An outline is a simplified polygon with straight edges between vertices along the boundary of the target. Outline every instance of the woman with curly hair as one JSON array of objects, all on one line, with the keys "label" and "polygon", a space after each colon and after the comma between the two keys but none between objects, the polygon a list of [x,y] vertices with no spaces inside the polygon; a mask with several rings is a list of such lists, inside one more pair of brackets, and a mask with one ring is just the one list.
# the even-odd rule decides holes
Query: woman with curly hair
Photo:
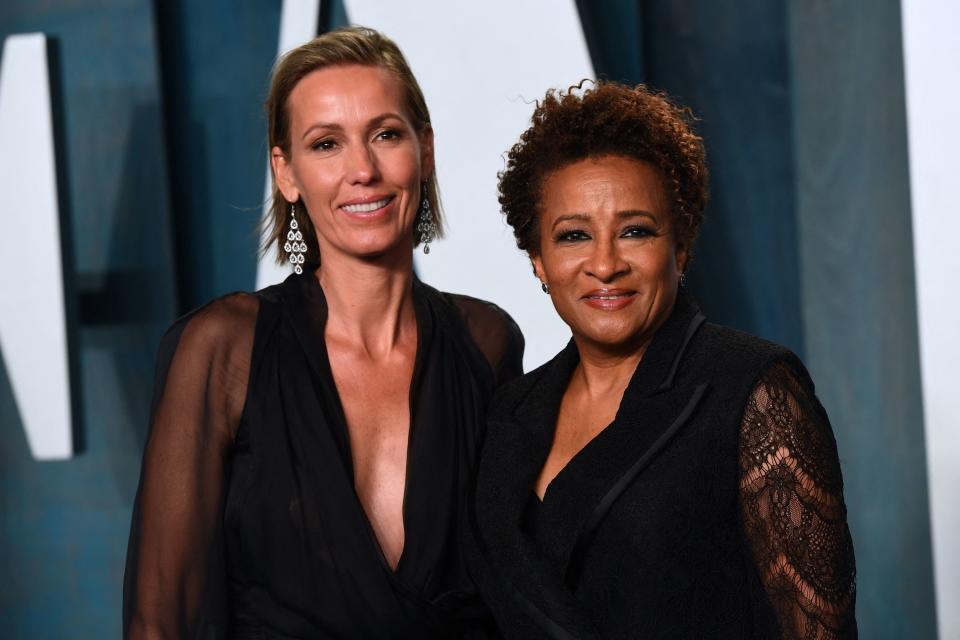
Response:
[{"label": "woman with curly hair", "polygon": [[501,389],[493,401],[472,507],[474,575],[505,636],[519,638],[855,638],[855,567],[835,438],[801,360],[783,347],[707,321],[683,286],[707,199],[707,172],[702,141],[692,130],[688,112],[646,88],[598,82],[590,88],[548,93],[533,114],[532,125],[512,148],[500,180],[500,202],[520,249],[527,251],[542,288],[572,332],[572,341],[553,360]]}]

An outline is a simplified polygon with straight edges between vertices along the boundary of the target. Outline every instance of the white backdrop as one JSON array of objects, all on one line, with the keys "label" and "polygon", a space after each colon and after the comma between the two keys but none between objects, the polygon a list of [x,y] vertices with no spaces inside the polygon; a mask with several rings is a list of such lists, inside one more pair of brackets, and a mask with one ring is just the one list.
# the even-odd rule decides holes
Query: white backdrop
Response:
[{"label": "white backdrop", "polygon": [[[413,4],[383,0],[344,0],[350,23],[376,28],[395,40],[404,52],[425,93],[435,130],[437,169],[448,226],[448,237],[431,245],[430,255],[416,254],[416,270],[424,281],[442,290],[471,295],[495,302],[514,316],[526,338],[525,369],[531,370],[560,350],[569,338],[569,330],[557,317],[547,296],[543,294],[525,255],[516,248],[511,231],[503,221],[496,198],[496,173],[504,167],[504,154],[528,124],[535,102],[549,87],[566,87],[594,74],[574,0],[552,1],[547,15],[544,2],[533,0],[489,0],[480,4],[424,0]],[[286,272],[261,265],[258,287],[280,280]],[[316,4],[299,0],[284,4],[284,15],[298,7]],[[281,38],[281,51],[293,44]]]},{"label": "white backdrop", "polygon": [[71,403],[58,192],[46,36],[40,33],[10,35],[4,43],[0,76],[0,232],[0,272],[4,277],[0,306],[0,348],[33,458],[40,460],[67,459],[73,455]]},{"label": "white backdrop", "polygon": [[960,3],[932,0],[902,0],[904,56],[912,210],[926,443],[939,633],[941,640],[960,638],[960,545],[956,544],[960,526],[960,370],[960,250],[960,208],[957,203],[958,150],[960,146],[960,120],[957,116],[960,94],[956,76],[960,58]]}]

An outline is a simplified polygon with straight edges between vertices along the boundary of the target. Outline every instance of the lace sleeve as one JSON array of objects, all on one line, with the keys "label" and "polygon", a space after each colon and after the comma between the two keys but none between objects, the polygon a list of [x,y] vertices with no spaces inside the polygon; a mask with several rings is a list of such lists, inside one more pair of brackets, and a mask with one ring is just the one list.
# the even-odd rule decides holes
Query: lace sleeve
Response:
[{"label": "lace sleeve", "polygon": [[164,337],[159,350],[154,402],[133,516],[124,581],[124,635],[125,639],[222,637],[226,612],[219,538],[224,486],[230,454],[245,396],[258,302],[255,297],[238,294],[216,301],[177,322]]},{"label": "lace sleeve", "polygon": [[523,374],[522,360],[525,344],[523,334],[511,316],[495,304],[466,296],[450,294],[461,315],[474,342],[483,354],[493,369],[497,386]]},{"label": "lace sleeve", "polygon": [[785,364],[776,364],[765,373],[751,393],[741,425],[740,448],[740,499],[746,537],[750,544],[761,581],[776,614],[783,639],[828,639],[855,638],[857,633],[854,615],[855,593],[855,566],[852,542],[847,525],[841,473],[835,441],[828,420],[820,404]]}]

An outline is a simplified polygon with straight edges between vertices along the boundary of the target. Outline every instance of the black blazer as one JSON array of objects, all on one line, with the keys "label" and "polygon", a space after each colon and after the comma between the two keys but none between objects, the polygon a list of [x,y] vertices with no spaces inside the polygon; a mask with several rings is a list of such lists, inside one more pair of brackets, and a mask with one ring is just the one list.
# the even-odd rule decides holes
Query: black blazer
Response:
[{"label": "black blazer", "polygon": [[[847,613],[828,622],[840,625],[842,638],[857,634],[853,617],[853,555],[842,502],[842,484],[832,432],[803,364],[787,349],[736,331],[707,323],[695,303],[682,292],[671,315],[653,339],[626,390],[615,421],[579,452],[551,483],[541,503],[532,490],[550,448],[560,402],[579,357],[573,341],[550,362],[501,389],[493,402],[477,477],[469,550],[473,574],[504,635],[513,638],[781,638],[777,613],[798,605],[767,596],[778,584],[756,567],[777,550],[752,544],[743,517],[741,464],[783,449],[770,439],[744,442],[742,420],[765,372],[782,369],[795,384],[788,399],[808,414],[799,423],[786,425],[793,435],[806,433],[815,441],[788,441],[801,460],[800,469],[838,497],[840,510],[803,531],[790,528],[791,537],[826,532],[830,549],[803,547],[807,561],[828,565],[829,576],[793,557],[797,570],[788,577],[813,581],[819,595],[840,600]],[[758,489],[758,496],[788,496],[771,482]],[[817,614],[803,601],[805,614]],[[767,425],[763,415],[752,418]]]}]

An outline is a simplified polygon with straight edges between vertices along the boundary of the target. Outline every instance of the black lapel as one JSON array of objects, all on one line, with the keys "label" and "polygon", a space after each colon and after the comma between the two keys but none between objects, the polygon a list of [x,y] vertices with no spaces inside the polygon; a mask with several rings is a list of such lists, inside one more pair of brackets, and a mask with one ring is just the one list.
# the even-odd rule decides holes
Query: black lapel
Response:
[{"label": "black lapel", "polygon": [[598,438],[596,455],[603,456],[607,464],[597,466],[595,458],[574,459],[571,464],[593,464],[589,474],[578,474],[582,478],[588,475],[595,481],[581,487],[579,508],[572,519],[580,523],[575,535],[569,539],[565,580],[572,590],[577,583],[584,558],[598,528],[618,498],[689,421],[709,389],[706,383],[675,388],[675,384],[687,347],[706,319],[691,297],[681,290],[671,315],[653,338],[626,390],[615,420]]},{"label": "black lapel", "polygon": [[489,560],[489,567],[514,604],[532,620],[546,637],[560,640],[597,637],[595,629],[564,584],[562,575],[520,529],[523,512],[550,447],[560,399],[578,360],[575,346],[572,342],[551,361],[519,382],[525,388],[517,411],[493,411],[477,476],[474,509],[475,531],[481,551]]},{"label": "black lapel", "polygon": [[614,503],[661,450],[666,447],[675,434],[689,421],[709,387],[708,383],[702,383],[697,386],[681,412],[670,425],[636,460],[617,480],[603,496],[577,534],[570,554],[565,577],[565,581],[571,589],[575,588],[580,576],[586,551],[591,543],[600,524],[606,516]]},{"label": "black lapel", "polygon": [[550,448],[561,399],[580,357],[572,340],[558,356],[522,381],[526,389],[509,410],[493,414],[478,474],[476,511],[481,542],[512,598],[544,632],[546,637],[561,638],[594,637],[596,630],[572,594],[582,559],[596,530],[614,502],[688,421],[707,391],[706,385],[699,386],[679,401],[674,386],[685,349],[705,320],[695,303],[682,291],[670,316],[654,337],[628,386],[615,422],[620,422],[620,434],[628,443],[622,454],[629,457],[612,477],[597,478],[601,481],[588,498],[589,506],[583,513],[566,572],[545,557],[521,530],[521,517]]}]

